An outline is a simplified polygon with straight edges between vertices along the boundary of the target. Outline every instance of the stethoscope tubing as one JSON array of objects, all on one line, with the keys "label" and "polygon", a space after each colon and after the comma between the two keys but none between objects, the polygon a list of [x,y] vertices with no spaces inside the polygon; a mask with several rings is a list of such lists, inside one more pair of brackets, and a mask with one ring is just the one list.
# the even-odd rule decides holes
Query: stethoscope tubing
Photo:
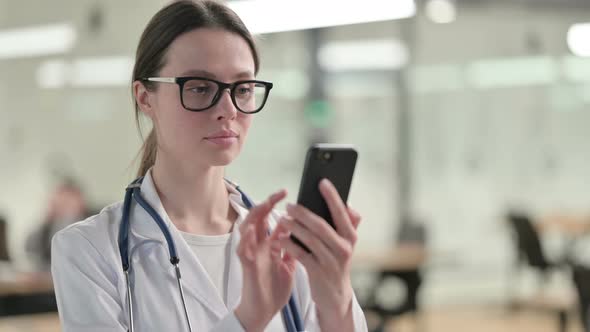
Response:
[{"label": "stethoscope tubing", "polygon": [[[182,282],[182,278],[179,266],[179,259],[174,241],[165,223],[159,215],[148,202],[142,198],[140,188],[143,178],[142,176],[132,182],[126,189],[121,222],[119,229],[118,242],[123,271],[125,275],[127,287],[127,298],[129,315],[129,331],[134,332],[134,325],[132,295],[132,289],[129,277],[130,266],[129,255],[129,234],[131,205],[133,199],[149,214],[156,223],[165,237],[170,257],[170,262],[174,267],[179,291],[188,328],[192,332],[192,325],[189,318]],[[304,331],[303,325],[294,296],[295,295],[291,294],[288,303],[282,310],[282,316],[288,332],[300,332]],[[241,195],[243,202],[247,209],[251,209],[254,205],[251,199],[236,185],[229,181]]]}]

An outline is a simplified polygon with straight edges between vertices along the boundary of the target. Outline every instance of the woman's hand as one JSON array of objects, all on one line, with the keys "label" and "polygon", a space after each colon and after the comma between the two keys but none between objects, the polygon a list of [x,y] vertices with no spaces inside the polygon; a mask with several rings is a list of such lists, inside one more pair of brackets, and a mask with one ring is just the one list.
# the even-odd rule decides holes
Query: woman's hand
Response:
[{"label": "woman's hand", "polygon": [[267,218],[275,205],[286,197],[286,191],[282,190],[270,196],[267,200],[251,209],[248,215],[240,227],[241,239],[237,251],[243,270],[243,284],[241,301],[234,312],[246,331],[262,331],[278,311],[288,302],[293,286],[296,260],[287,254],[281,256],[281,250],[270,243],[276,243],[282,238],[288,236],[288,232],[284,226],[277,226],[271,236],[266,235],[269,229]]},{"label": "woman's hand", "polygon": [[287,209],[288,215],[282,218],[279,227],[284,227],[310,249],[311,253],[307,252],[286,236],[279,239],[281,247],[303,264],[309,276],[310,285],[312,298],[316,304],[319,321],[322,331],[353,331],[352,307],[353,291],[350,279],[350,271],[352,255],[357,239],[356,229],[361,219],[359,215],[344,204],[334,186],[328,180],[324,179],[320,183],[319,189],[329,208],[336,229],[331,227],[325,220],[300,205],[288,205]]}]

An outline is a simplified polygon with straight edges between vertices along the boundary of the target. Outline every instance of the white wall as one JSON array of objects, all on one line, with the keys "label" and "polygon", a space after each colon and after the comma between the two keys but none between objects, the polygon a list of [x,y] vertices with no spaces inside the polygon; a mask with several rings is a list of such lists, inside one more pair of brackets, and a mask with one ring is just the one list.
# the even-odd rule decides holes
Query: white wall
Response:
[{"label": "white wall", "polygon": [[[431,302],[452,301],[461,302],[484,298],[499,300],[504,298],[511,264],[514,258],[508,231],[502,217],[508,207],[522,207],[537,216],[560,212],[582,215],[589,215],[588,195],[590,152],[585,144],[590,137],[588,103],[581,90],[588,82],[577,83],[569,79],[563,70],[563,62],[571,58],[565,42],[566,31],[570,24],[587,20],[589,10],[576,10],[564,8],[525,8],[504,3],[500,5],[476,6],[460,8],[457,23],[438,26],[421,17],[417,22],[415,70],[431,68],[433,76],[425,75],[413,83],[414,127],[414,153],[413,164],[415,185],[414,210],[428,222],[435,267],[430,272],[425,295]],[[548,60],[552,69],[556,68],[555,80],[519,86],[525,68],[516,66],[513,72],[497,72],[501,79],[512,77],[513,84],[483,88],[476,83],[484,77],[474,78],[473,67],[481,59],[499,61],[513,57]],[[550,234],[544,243],[550,256],[556,257],[564,242]],[[437,87],[425,91],[425,86]]]}]

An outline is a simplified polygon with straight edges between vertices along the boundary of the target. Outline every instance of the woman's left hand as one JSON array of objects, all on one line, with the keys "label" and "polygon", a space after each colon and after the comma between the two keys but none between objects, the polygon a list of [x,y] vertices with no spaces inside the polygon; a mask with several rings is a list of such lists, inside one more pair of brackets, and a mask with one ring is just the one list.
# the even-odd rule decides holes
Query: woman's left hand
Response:
[{"label": "woman's left hand", "polygon": [[281,221],[286,229],[310,249],[311,253],[307,252],[288,237],[281,237],[275,246],[279,246],[302,263],[308,273],[312,298],[316,305],[320,326],[323,331],[353,331],[352,308],[353,291],[350,279],[350,272],[352,255],[357,239],[357,227],[361,219],[358,213],[347,207],[341,199],[336,189],[330,181],[325,179],[320,182],[319,189],[329,208],[335,228],[331,227],[328,222],[301,205],[288,205],[287,214]]}]

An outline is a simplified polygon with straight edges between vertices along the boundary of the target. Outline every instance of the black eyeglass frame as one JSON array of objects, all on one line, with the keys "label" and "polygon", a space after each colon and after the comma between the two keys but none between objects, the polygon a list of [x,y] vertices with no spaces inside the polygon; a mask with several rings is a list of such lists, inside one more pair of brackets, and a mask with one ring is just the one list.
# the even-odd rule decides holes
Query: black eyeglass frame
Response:
[{"label": "black eyeglass frame", "polygon": [[[216,105],[221,98],[221,96],[224,90],[229,89],[232,102],[238,111],[247,114],[252,114],[260,112],[264,107],[268,99],[270,91],[273,87],[273,83],[259,80],[242,80],[231,83],[227,83],[204,77],[190,76],[186,76],[184,77],[149,77],[139,79],[142,81],[177,84],[179,88],[180,97],[182,106],[188,111],[197,112],[201,112],[209,109]],[[216,84],[218,88],[216,95],[214,96],[210,105],[204,108],[198,109],[186,107],[183,96],[183,89],[186,82],[191,80],[202,80],[211,82]],[[264,99],[261,105],[253,111],[248,112],[241,109],[238,105],[235,98],[235,87],[245,83],[254,83],[263,85],[265,89]]]}]

